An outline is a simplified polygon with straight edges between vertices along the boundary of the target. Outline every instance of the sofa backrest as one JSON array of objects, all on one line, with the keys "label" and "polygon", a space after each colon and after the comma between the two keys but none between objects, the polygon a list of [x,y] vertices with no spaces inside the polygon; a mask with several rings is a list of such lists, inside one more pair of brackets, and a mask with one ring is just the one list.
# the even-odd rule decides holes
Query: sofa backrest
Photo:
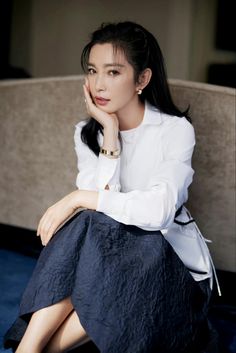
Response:
[{"label": "sofa backrest", "polygon": [[185,109],[190,105],[190,113],[195,130],[196,136],[196,146],[193,158],[193,167],[195,171],[194,181],[190,189],[190,192],[188,205],[202,232],[206,238],[213,241],[209,246],[212,251],[214,261],[218,269],[226,270],[236,272],[236,236],[235,217],[236,213],[235,200],[235,126],[236,108],[235,103],[236,93],[235,89],[206,84],[175,80],[171,80],[171,89],[174,100],[180,108]]},{"label": "sofa backrest", "polygon": [[[8,224],[32,229],[36,229],[38,221],[46,208],[74,189],[77,170],[73,137],[75,124],[86,117],[86,113],[82,91],[83,76],[71,76],[66,77],[4,81],[0,83],[0,138],[1,142],[0,163],[1,168],[0,177],[0,223]],[[176,104],[184,110],[190,104],[190,110],[196,133],[197,143],[193,160],[193,166],[196,172],[193,185],[190,190],[189,208],[196,219],[205,237],[212,240],[211,250],[217,269],[236,271],[235,193],[235,89],[177,80],[170,80],[170,87]]]}]

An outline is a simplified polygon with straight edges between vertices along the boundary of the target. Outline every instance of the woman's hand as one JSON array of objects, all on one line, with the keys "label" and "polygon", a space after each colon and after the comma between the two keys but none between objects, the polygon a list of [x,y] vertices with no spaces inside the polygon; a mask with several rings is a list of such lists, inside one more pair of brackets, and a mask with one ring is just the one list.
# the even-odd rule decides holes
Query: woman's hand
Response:
[{"label": "woman's hand", "polygon": [[49,241],[52,237],[60,225],[62,225],[68,217],[72,215],[79,206],[78,203],[78,197],[79,189],[69,194],[49,208],[47,210],[40,220],[37,231],[37,236],[41,237],[42,244],[45,246]]},{"label": "woman's hand", "polygon": [[85,99],[86,106],[88,114],[100,123],[105,129],[108,128],[112,128],[117,130],[118,132],[119,126],[119,122],[117,117],[115,113],[110,114],[103,111],[96,106],[92,100],[89,88],[88,80],[86,78],[84,86],[83,87]]},{"label": "woman's hand", "polygon": [[119,122],[117,117],[115,113],[108,113],[103,111],[96,106],[92,100],[87,79],[86,80],[84,86],[83,85],[85,99],[87,110],[89,115],[99,122],[103,127],[104,136],[103,139],[103,148],[109,150],[113,151],[118,149],[119,144],[118,144]]},{"label": "woman's hand", "polygon": [[45,246],[49,241],[55,233],[60,226],[79,208],[84,208],[94,210],[96,210],[98,201],[98,191],[75,190],[50,207],[48,209],[40,220],[37,231],[37,236],[41,237],[42,244]]}]

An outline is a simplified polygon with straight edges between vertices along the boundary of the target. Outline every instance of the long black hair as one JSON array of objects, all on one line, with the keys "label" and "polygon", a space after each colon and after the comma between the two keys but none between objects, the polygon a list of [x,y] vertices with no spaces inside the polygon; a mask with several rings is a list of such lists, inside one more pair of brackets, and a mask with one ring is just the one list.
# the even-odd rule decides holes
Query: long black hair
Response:
[{"label": "long black hair", "polygon": [[[171,96],[168,84],[163,55],[156,39],[150,32],[140,25],[129,21],[124,22],[103,24],[96,31],[92,33],[90,42],[85,47],[82,52],[81,59],[81,66],[86,74],[88,70],[88,64],[91,48],[96,44],[103,44],[108,43],[112,44],[115,50],[121,50],[124,54],[127,60],[134,70],[134,78],[137,83],[141,73],[147,68],[152,69],[152,76],[150,82],[144,89],[142,93],[139,97],[143,102],[146,100],[152,105],[159,109],[160,112],[180,117],[186,117],[189,121],[188,110],[181,112],[175,105]],[[103,133],[103,127],[92,117],[82,129],[81,134],[82,141],[87,144],[90,149],[98,156],[100,148],[98,142],[98,132]]]}]

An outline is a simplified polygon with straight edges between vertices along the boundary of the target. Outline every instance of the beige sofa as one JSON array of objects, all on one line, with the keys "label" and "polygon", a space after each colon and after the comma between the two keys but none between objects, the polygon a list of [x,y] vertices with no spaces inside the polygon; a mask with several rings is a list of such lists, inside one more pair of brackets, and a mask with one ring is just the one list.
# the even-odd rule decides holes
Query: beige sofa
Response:
[{"label": "beige sofa", "polygon": [[[36,230],[37,223],[44,210],[50,205],[75,188],[75,180],[77,172],[73,138],[75,124],[86,116],[82,88],[83,77],[79,76],[66,77],[7,81],[0,83],[0,121],[1,125],[0,134],[1,145],[0,162],[1,169],[0,176],[0,223],[18,226]],[[184,109],[189,105],[196,132],[197,142],[193,163],[196,172],[194,182],[190,191],[189,207],[192,212],[205,236],[213,241],[210,246],[215,264],[218,269],[236,272],[235,196],[235,89],[177,80],[170,80],[171,89],[175,102]]]}]

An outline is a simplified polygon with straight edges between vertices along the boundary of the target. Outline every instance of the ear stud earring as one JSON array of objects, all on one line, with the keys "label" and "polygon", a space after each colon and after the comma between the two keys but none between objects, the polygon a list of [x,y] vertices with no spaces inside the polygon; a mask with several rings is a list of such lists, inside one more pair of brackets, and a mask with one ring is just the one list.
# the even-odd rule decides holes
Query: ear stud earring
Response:
[{"label": "ear stud earring", "polygon": [[139,89],[137,92],[138,95],[141,95],[142,93],[142,89]]}]

